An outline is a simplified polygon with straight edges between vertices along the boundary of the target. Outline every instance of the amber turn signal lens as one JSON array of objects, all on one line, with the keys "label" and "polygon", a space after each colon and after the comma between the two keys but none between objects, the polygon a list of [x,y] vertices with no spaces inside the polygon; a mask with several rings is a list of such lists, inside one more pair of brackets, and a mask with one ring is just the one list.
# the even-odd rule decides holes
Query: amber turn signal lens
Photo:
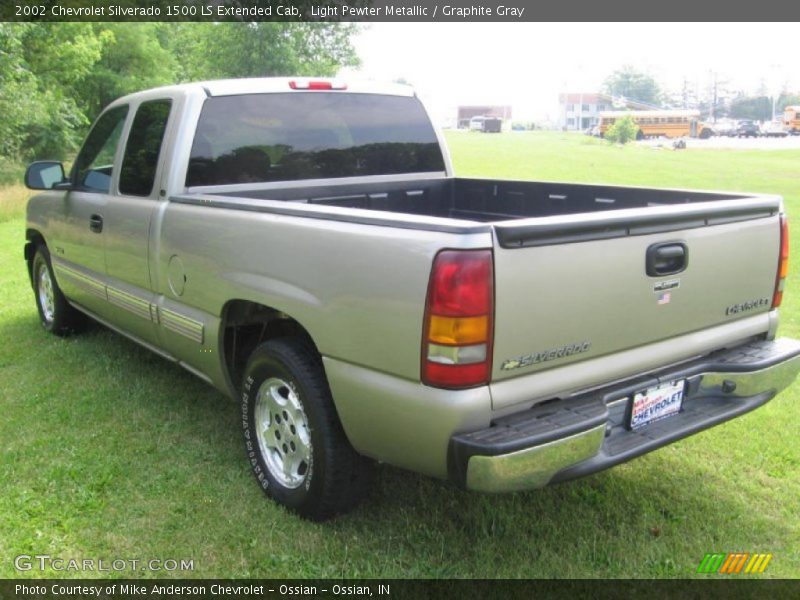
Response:
[{"label": "amber turn signal lens", "polygon": [[474,344],[485,342],[488,336],[489,316],[469,317],[446,317],[430,315],[429,341],[439,344],[452,345]]}]

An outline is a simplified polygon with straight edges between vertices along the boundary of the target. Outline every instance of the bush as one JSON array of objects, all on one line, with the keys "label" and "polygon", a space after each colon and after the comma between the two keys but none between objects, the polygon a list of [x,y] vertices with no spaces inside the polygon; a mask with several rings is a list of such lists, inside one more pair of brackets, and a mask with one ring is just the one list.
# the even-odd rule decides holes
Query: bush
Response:
[{"label": "bush", "polygon": [[639,127],[631,116],[627,116],[616,120],[614,124],[607,129],[604,136],[609,142],[614,143],[625,144],[635,139],[639,131]]}]

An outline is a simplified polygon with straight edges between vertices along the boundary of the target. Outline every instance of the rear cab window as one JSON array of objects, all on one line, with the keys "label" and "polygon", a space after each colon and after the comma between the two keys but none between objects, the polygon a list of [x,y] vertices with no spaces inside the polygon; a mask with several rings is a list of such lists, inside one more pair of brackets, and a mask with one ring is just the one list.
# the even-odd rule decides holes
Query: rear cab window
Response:
[{"label": "rear cab window", "polygon": [[445,170],[444,160],[435,132],[418,98],[375,94],[358,94],[330,92],[303,93],[282,93],[213,97],[205,100],[193,143],[186,181],[186,187],[411,173],[440,172]]}]

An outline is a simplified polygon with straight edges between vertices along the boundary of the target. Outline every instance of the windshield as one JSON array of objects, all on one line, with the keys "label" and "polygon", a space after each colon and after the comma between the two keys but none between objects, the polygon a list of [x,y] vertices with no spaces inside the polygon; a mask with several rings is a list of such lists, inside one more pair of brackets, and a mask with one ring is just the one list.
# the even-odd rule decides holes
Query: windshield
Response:
[{"label": "windshield", "polygon": [[354,94],[330,92],[306,92],[213,97],[205,100],[194,140],[186,182],[186,186],[199,186],[360,176],[445,171],[444,162],[435,132],[418,98],[370,94]]}]

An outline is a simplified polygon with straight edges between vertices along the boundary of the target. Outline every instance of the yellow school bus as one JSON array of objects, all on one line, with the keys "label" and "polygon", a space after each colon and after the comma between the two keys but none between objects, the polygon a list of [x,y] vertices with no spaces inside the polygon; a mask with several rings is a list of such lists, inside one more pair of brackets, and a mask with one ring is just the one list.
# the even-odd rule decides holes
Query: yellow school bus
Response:
[{"label": "yellow school bus", "polygon": [[784,113],[783,124],[785,129],[794,135],[800,134],[800,106],[786,106]]},{"label": "yellow school bus", "polygon": [[698,137],[704,140],[714,134],[711,128],[700,120],[700,111],[688,110],[655,110],[651,111],[609,111],[600,113],[600,136],[604,136],[605,132],[617,119],[631,116],[639,128],[637,139],[641,139],[649,137],[666,137],[670,138],[687,137]]}]

